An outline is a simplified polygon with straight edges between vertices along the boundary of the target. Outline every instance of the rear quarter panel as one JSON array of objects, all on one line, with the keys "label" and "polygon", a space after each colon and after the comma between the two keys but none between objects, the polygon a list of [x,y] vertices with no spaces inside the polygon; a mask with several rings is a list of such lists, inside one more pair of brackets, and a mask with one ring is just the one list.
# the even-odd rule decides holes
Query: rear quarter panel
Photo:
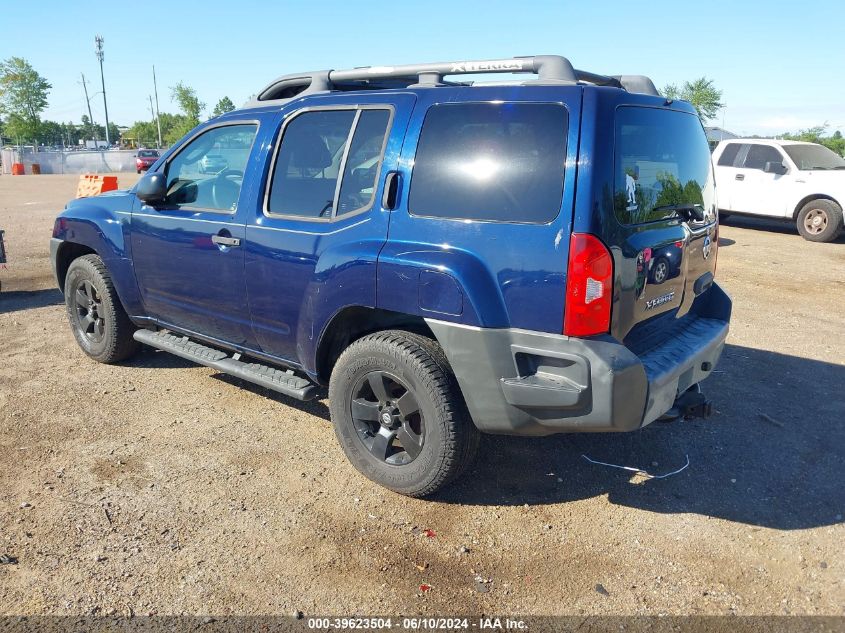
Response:
[{"label": "rear quarter panel", "polygon": [[[379,257],[377,293],[378,307],[468,325],[495,328],[511,327],[539,331],[560,333],[562,328],[569,241],[577,164],[581,99],[581,87],[509,87],[442,88],[421,91],[409,125],[399,165],[402,183],[396,209],[392,212],[388,240]],[[409,213],[408,195],[413,183],[413,165],[420,134],[427,111],[433,105],[454,102],[492,102],[561,103],[568,112],[567,148],[562,199],[557,216],[548,224],[530,224],[424,217]],[[434,273],[449,277],[453,283],[438,277]]]}]

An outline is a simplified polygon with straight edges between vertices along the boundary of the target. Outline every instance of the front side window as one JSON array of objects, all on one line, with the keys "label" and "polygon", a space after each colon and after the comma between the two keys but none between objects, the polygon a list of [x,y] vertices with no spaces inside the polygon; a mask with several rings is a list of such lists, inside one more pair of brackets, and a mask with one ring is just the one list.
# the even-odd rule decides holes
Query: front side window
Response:
[{"label": "front side window", "polygon": [[807,144],[785,145],[784,149],[789,156],[797,166],[799,170],[845,170],[845,159],[844,159],[828,148],[820,145],[805,143]]},{"label": "front side window", "polygon": [[710,179],[711,159],[708,143],[699,119],[693,114],[663,109],[631,106],[617,108],[615,127],[615,161],[614,208],[618,221],[627,225],[646,223],[674,216],[679,205],[704,205],[703,191]]},{"label": "front side window", "polygon": [[763,170],[767,162],[782,163],[784,158],[776,148],[766,145],[752,144],[749,148],[746,158],[744,162],[744,167],[748,169],[756,169]]},{"label": "front side window", "polygon": [[315,219],[326,219],[368,209],[372,204],[385,145],[391,110],[384,108],[348,109],[306,111],[294,117],[285,127],[274,166],[266,208],[269,214]]},{"label": "front side window", "polygon": [[232,212],[236,211],[246,165],[258,125],[252,123],[211,128],[188,142],[166,165],[167,191],[167,203],[178,208]]},{"label": "front side window", "polygon": [[568,120],[567,108],[558,104],[516,103],[465,103],[432,106],[427,112],[416,151],[408,203],[410,213],[421,216],[455,219],[523,223],[548,223],[558,215],[562,201]]}]

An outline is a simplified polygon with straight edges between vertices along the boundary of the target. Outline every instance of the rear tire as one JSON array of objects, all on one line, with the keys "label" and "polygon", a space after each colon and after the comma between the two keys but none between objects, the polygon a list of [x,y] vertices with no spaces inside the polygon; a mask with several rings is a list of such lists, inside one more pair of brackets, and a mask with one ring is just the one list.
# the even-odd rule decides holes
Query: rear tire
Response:
[{"label": "rear tire", "polygon": [[797,229],[804,239],[815,242],[829,242],[835,240],[841,232],[843,225],[843,213],[841,208],[833,201],[821,199],[811,201],[802,207],[797,217]]},{"label": "rear tire", "polygon": [[109,272],[99,256],[91,254],[77,258],[69,266],[65,281],[64,291],[68,318],[75,338],[81,349],[91,358],[102,363],[114,363],[127,359],[138,351],[140,344],[132,338],[135,328],[129,319],[115,291]]},{"label": "rear tire", "polygon": [[385,331],[366,336],[349,346],[338,359],[331,376],[329,390],[331,416],[337,437],[347,457],[356,469],[372,481],[398,493],[414,497],[429,496],[453,480],[472,462],[477,450],[480,434],[470,419],[459,388],[444,353],[437,343],[423,336],[403,331]]}]

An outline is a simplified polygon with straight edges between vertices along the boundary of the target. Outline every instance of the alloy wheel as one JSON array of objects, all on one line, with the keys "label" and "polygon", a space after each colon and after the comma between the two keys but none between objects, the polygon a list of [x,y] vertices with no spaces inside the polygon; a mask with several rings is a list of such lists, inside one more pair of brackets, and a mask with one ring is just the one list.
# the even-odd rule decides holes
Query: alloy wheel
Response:
[{"label": "alloy wheel", "polygon": [[84,280],[76,290],[74,297],[78,326],[83,335],[93,342],[101,342],[105,334],[105,320],[103,315],[102,298],[90,280]]},{"label": "alloy wheel", "polygon": [[393,465],[405,465],[415,460],[420,455],[424,442],[424,421],[417,399],[405,383],[393,374],[378,370],[366,374],[358,382],[352,392],[351,409],[354,428],[360,440],[371,454],[380,461]]}]

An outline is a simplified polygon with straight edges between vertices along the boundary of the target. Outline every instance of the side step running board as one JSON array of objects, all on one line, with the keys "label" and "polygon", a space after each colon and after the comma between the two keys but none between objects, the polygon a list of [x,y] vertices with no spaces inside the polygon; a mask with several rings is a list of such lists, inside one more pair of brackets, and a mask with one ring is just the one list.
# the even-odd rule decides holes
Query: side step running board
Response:
[{"label": "side step running board", "polygon": [[317,396],[319,387],[307,379],[296,375],[292,372],[257,363],[246,363],[238,360],[239,355],[232,357],[225,352],[193,341],[186,337],[163,331],[156,332],[144,329],[134,332],[133,339],[161,350],[214,369],[222,373],[234,376],[302,401],[311,400]]}]

